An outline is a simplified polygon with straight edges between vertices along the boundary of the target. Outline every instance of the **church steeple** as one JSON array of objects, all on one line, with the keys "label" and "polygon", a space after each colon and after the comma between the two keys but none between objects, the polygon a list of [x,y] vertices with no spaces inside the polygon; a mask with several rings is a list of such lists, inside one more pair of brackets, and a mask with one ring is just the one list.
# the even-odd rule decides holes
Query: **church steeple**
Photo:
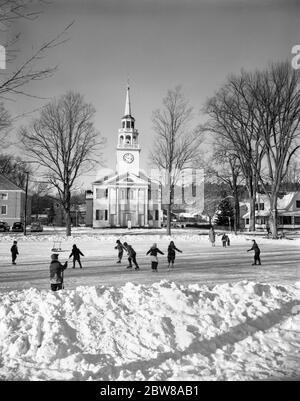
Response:
[{"label": "church steeple", "polygon": [[130,89],[129,84],[127,84],[125,107],[124,115],[121,120],[121,127],[119,130],[117,148],[117,170],[120,175],[126,172],[131,172],[135,174],[135,175],[139,175],[139,155],[141,150],[139,144],[139,135],[138,131],[135,127],[135,118],[131,114]]},{"label": "church steeple", "polygon": [[130,94],[130,88],[128,83],[127,88],[126,97],[125,108],[124,117],[132,116],[131,115],[131,111]]}]

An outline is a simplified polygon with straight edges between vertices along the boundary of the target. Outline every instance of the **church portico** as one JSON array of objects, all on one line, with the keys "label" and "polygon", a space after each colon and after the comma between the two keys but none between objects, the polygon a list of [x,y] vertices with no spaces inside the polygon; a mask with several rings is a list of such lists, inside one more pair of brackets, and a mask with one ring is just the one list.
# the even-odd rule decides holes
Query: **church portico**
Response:
[{"label": "church portico", "polygon": [[139,145],[139,133],[135,126],[135,120],[131,114],[131,109],[129,91],[128,86],[126,96],[125,111],[124,116],[121,121],[121,127],[118,132],[118,138],[116,150],[117,158],[116,173],[104,179],[93,182],[93,228],[114,227],[161,227],[162,220],[161,199],[161,192],[158,184],[153,183],[146,174],[140,171],[140,155],[141,149]]}]

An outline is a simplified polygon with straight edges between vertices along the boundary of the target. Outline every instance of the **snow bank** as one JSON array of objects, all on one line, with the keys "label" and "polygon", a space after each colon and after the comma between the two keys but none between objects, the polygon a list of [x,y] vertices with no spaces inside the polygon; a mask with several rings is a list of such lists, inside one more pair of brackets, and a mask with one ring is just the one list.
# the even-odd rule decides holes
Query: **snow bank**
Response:
[{"label": "snow bank", "polygon": [[211,287],[195,284],[182,286],[165,280],[149,286],[129,283],[120,288],[100,286],[96,287],[78,287],[74,290],[65,290],[55,293],[33,289],[0,294],[0,380],[243,380],[292,377],[300,377],[300,286],[281,286],[244,281],[233,284],[224,284]]}]

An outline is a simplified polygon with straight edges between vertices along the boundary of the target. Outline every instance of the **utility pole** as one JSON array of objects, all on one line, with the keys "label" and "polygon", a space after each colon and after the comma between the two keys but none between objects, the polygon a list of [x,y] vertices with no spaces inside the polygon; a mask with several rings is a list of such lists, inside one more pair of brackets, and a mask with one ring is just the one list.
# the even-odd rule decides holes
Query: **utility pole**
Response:
[{"label": "utility pole", "polygon": [[29,173],[30,172],[26,171],[26,181],[25,198],[25,206],[24,221],[25,219],[24,224],[24,236],[26,236],[26,231],[27,215],[27,211],[28,195],[28,179]]}]

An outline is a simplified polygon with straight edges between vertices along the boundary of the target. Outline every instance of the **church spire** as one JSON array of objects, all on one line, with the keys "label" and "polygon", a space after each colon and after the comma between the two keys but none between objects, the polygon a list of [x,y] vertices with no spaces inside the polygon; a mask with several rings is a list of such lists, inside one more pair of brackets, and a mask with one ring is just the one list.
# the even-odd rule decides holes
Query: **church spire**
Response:
[{"label": "church spire", "polygon": [[129,83],[128,81],[127,87],[126,98],[125,107],[125,111],[124,116],[131,116],[131,112],[130,95],[130,88]]}]

